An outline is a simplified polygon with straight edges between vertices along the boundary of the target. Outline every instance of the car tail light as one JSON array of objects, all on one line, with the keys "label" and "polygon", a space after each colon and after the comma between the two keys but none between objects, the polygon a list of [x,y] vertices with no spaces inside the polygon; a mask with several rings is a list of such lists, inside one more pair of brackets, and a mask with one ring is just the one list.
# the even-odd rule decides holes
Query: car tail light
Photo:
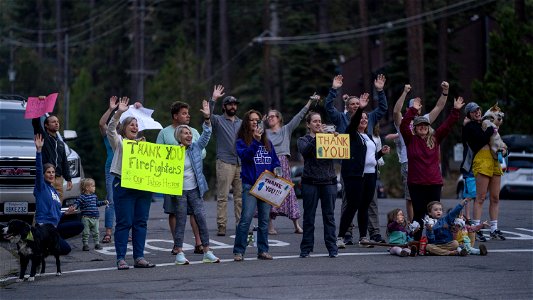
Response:
[{"label": "car tail light", "polygon": [[514,172],[520,169],[517,167],[506,167],[508,168],[504,168],[503,171],[506,172]]}]

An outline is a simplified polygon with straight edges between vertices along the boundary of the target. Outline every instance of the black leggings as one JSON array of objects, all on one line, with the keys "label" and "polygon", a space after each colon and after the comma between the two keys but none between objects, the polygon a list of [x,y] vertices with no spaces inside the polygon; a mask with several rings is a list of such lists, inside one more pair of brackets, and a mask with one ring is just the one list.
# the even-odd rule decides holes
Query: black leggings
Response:
[{"label": "black leggings", "polygon": [[411,198],[414,213],[413,220],[418,222],[422,228],[414,234],[414,238],[417,242],[420,240],[424,228],[424,224],[422,220],[427,213],[428,215],[427,204],[433,201],[440,201],[442,185],[430,185],[408,184],[409,191]]},{"label": "black leggings", "polygon": [[349,176],[343,177],[346,200],[346,206],[341,215],[338,237],[344,237],[345,234],[352,222],[356,212],[357,212],[358,229],[359,229],[360,238],[366,237],[368,225],[368,208],[374,196],[377,178],[376,173],[368,173],[361,177]]}]

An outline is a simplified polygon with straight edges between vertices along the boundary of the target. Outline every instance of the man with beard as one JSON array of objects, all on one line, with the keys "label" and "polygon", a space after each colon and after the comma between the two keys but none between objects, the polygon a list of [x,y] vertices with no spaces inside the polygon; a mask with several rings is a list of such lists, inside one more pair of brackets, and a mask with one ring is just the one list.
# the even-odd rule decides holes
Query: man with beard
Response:
[{"label": "man with beard", "polygon": [[[239,223],[242,207],[242,182],[240,177],[241,167],[236,151],[235,143],[237,133],[243,121],[235,115],[239,102],[234,96],[228,96],[223,99],[222,107],[223,115],[211,114],[211,122],[214,133],[216,137],[216,168],[217,190],[217,236],[226,236],[227,218],[227,210],[228,194],[231,186],[233,189],[235,224]],[[214,113],[214,108],[216,100],[224,95],[224,87],[218,84],[214,89],[210,103],[210,111]]]},{"label": "man with beard", "polygon": [[44,140],[44,144],[42,150],[42,164],[51,163],[55,168],[55,180],[52,185],[58,193],[62,202],[63,199],[63,180],[67,180],[67,190],[72,190],[72,185],[71,176],[66,153],[65,145],[63,141],[59,140],[57,134],[60,127],[59,119],[53,115],[49,115],[44,121],[44,130],[41,125],[40,118],[36,118],[32,119],[32,123],[34,130],[34,134],[41,134]]}]

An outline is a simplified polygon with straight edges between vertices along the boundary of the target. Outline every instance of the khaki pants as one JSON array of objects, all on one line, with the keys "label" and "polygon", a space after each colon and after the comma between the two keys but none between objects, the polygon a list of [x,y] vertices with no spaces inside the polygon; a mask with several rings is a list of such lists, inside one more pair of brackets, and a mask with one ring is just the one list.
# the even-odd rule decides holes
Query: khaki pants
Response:
[{"label": "khaki pants", "polygon": [[55,179],[52,185],[55,189],[59,195],[61,202],[63,201],[63,184],[64,180],[62,176],[58,176],[60,177],[55,177]]},{"label": "khaki pants", "polygon": [[242,207],[242,182],[240,176],[241,166],[229,164],[217,159],[216,164],[217,192],[217,226],[227,228],[227,205],[230,186],[233,187],[234,211],[235,217],[235,224],[238,224],[240,220]]},{"label": "khaki pants", "polygon": [[457,250],[458,246],[459,248],[459,244],[456,240],[452,240],[454,241],[444,244],[427,244],[426,249],[431,255],[445,256],[450,255],[451,251]]}]

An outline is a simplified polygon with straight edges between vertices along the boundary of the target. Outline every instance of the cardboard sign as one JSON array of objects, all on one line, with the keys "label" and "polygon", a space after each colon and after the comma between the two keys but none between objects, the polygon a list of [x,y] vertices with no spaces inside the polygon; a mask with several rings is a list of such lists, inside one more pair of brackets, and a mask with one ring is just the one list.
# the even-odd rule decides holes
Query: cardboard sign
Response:
[{"label": "cardboard sign", "polygon": [[257,198],[270,204],[275,207],[279,207],[283,202],[289,193],[294,184],[288,180],[284,178],[280,177],[276,177],[275,174],[267,170],[266,169],[259,177],[250,191],[250,193]]},{"label": "cardboard sign", "polygon": [[317,159],[350,159],[350,139],[349,134],[339,134],[336,136],[333,134],[322,133],[318,133],[316,136],[316,153]]},{"label": "cardboard sign", "polygon": [[24,118],[29,119],[38,118],[46,113],[54,111],[53,110],[59,93],[53,93],[44,98],[34,97],[29,97],[26,105],[26,109]]},{"label": "cardboard sign", "polygon": [[139,142],[131,140],[123,140],[123,147],[122,168],[121,183],[123,187],[172,195],[182,195],[183,186],[185,154],[185,147],[150,143],[148,142]]}]

